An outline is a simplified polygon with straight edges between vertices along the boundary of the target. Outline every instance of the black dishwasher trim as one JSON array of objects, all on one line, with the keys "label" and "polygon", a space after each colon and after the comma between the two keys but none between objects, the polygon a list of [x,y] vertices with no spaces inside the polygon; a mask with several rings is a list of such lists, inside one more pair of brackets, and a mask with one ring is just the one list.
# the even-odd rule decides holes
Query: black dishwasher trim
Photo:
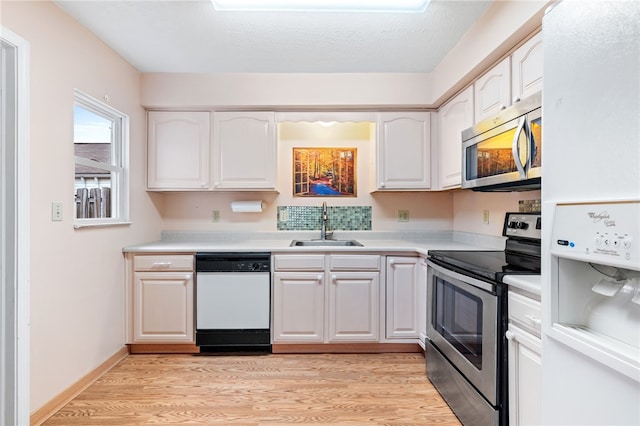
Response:
[{"label": "black dishwasher trim", "polygon": [[[200,349],[200,353],[243,352],[265,352],[272,353],[271,328],[262,329],[200,329],[196,328],[196,344]],[[203,274],[220,272],[229,273],[262,273],[271,271],[271,252],[197,252],[195,256],[196,286],[195,298],[197,302],[197,278],[199,273]],[[271,288],[269,292],[271,299]]]}]

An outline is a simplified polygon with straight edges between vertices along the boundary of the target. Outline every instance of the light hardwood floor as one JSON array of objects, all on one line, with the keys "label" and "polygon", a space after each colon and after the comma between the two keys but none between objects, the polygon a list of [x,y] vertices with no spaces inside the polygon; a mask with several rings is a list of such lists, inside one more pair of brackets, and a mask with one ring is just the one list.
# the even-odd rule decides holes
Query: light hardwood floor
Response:
[{"label": "light hardwood floor", "polygon": [[413,353],[388,354],[172,355],[130,355],[45,422],[44,425],[133,425],[157,423],[258,425],[295,424],[400,425],[460,425],[458,420],[425,376],[424,355]]}]

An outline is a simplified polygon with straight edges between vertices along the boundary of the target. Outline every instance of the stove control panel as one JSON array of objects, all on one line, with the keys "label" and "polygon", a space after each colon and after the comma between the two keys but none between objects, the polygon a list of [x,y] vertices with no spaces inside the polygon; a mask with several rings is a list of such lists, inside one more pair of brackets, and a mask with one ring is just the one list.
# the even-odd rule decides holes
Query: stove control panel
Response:
[{"label": "stove control panel", "polygon": [[636,270],[640,270],[640,217],[640,201],[629,201],[631,202],[557,204],[552,233],[551,249],[553,254],[585,261],[613,265]]},{"label": "stove control panel", "polygon": [[503,229],[503,236],[519,238],[524,238],[536,240],[540,240],[542,228],[541,223],[541,213],[507,213],[505,217],[505,221]]}]

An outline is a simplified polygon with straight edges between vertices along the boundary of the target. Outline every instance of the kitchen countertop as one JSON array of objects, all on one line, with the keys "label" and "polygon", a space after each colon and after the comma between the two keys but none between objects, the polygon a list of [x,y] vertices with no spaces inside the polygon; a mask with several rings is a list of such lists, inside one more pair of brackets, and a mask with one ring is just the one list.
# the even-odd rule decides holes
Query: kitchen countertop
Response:
[{"label": "kitchen countertop", "polygon": [[542,282],[541,275],[505,275],[503,279],[504,283],[509,285],[510,287],[514,287],[523,290],[539,297],[541,296],[541,288]]},{"label": "kitchen countertop", "polygon": [[371,252],[400,253],[411,252],[426,255],[429,250],[504,250],[504,239],[500,237],[443,231],[393,232],[336,232],[332,238],[342,240],[357,240],[364,246],[315,246],[289,247],[292,240],[318,239],[318,232],[292,232],[236,233],[181,231],[168,231],[163,233],[160,240],[141,244],[128,246],[122,249],[126,253],[154,253],[165,252],[180,253],[233,251],[238,252],[255,252],[259,251],[285,253],[316,252],[354,253]]}]

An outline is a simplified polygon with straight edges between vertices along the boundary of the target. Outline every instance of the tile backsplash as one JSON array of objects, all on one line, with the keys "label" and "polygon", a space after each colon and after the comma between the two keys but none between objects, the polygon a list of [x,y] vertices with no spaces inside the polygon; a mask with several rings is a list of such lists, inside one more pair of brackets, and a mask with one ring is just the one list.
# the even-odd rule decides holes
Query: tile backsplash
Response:
[{"label": "tile backsplash", "polygon": [[[328,221],[327,226],[328,231],[341,230],[347,230],[351,231],[360,230],[372,230],[372,211],[371,206],[327,206]],[[322,222],[322,207],[316,206],[277,206],[277,229],[298,231],[309,230],[320,230]]]},{"label": "tile backsplash", "polygon": [[541,200],[539,199],[535,199],[533,200],[520,200],[519,203],[519,212],[523,213],[528,212],[534,212],[536,213],[541,211]]}]

